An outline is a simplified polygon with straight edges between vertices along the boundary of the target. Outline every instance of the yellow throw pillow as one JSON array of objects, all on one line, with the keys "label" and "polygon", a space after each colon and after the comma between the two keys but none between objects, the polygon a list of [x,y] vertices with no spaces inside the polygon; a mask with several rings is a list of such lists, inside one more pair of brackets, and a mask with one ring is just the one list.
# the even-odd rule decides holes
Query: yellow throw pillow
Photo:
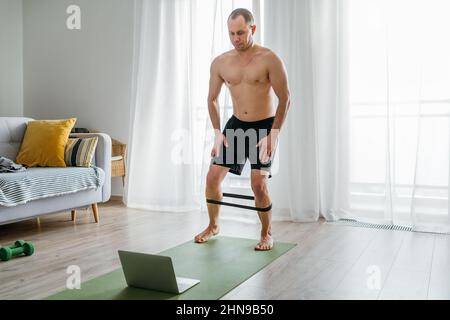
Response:
[{"label": "yellow throw pillow", "polygon": [[71,119],[61,120],[48,120],[32,121],[28,122],[27,128],[21,146],[20,150],[16,158],[16,163],[32,167],[66,167],[64,156],[65,156],[65,148],[71,131],[77,119],[72,117]]}]

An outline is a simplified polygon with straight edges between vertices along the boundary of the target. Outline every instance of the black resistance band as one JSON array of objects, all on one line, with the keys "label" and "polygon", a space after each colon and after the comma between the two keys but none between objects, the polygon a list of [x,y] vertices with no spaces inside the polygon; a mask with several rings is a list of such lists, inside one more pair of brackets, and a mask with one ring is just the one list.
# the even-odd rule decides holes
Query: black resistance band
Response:
[{"label": "black resistance band", "polygon": [[[224,202],[210,199],[206,199],[207,203],[235,207],[245,209],[258,211],[265,212],[270,211],[272,208],[272,204],[265,208],[260,208],[243,205],[228,202]],[[223,197],[227,197],[243,199],[248,200],[254,200],[256,199],[252,196],[243,195],[227,193],[223,193]]]}]

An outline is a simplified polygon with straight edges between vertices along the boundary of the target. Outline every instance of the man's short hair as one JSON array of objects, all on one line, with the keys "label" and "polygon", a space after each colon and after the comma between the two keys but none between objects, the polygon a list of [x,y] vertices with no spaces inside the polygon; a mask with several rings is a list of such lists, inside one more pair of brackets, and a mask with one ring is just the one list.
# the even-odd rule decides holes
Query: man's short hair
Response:
[{"label": "man's short hair", "polygon": [[232,19],[233,20],[239,16],[242,16],[244,19],[247,25],[249,25],[249,26],[254,24],[254,18],[252,13],[248,10],[244,8],[237,8],[239,9],[235,9],[230,15],[228,19],[228,20]]}]

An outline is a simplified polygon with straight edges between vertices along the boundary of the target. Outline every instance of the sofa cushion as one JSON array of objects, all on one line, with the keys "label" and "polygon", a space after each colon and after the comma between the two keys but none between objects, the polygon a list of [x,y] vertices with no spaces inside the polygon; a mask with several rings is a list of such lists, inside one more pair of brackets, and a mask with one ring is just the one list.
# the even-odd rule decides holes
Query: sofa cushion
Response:
[{"label": "sofa cushion", "polygon": [[33,119],[29,118],[7,117],[0,117],[0,155],[10,159],[15,160],[22,142],[27,125],[27,123]]},{"label": "sofa cushion", "polygon": [[70,133],[76,121],[76,117],[71,119],[61,120],[51,120],[31,121],[28,123],[24,138],[22,142],[21,147],[16,159],[17,163],[25,165],[29,167],[66,167],[64,159],[65,149]]},{"label": "sofa cushion", "polygon": [[30,201],[50,197],[73,193],[83,190],[100,188],[105,183],[105,173],[101,168],[95,167],[86,168],[82,167],[68,167],[66,168],[30,168],[25,171],[14,173],[0,173],[0,206],[4,206],[9,207],[24,204]]}]

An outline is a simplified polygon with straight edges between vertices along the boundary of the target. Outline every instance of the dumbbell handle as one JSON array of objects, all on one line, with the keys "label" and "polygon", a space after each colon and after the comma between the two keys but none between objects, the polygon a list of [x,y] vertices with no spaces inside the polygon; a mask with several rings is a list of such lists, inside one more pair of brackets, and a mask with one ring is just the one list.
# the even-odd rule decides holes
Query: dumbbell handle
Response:
[{"label": "dumbbell handle", "polygon": [[18,255],[24,253],[24,247],[12,247],[12,248],[10,247],[13,256]]},{"label": "dumbbell handle", "polygon": [[16,248],[20,248],[24,246],[23,245],[27,242],[21,241],[23,240],[20,240],[16,241],[14,244],[7,246],[12,250]]}]

